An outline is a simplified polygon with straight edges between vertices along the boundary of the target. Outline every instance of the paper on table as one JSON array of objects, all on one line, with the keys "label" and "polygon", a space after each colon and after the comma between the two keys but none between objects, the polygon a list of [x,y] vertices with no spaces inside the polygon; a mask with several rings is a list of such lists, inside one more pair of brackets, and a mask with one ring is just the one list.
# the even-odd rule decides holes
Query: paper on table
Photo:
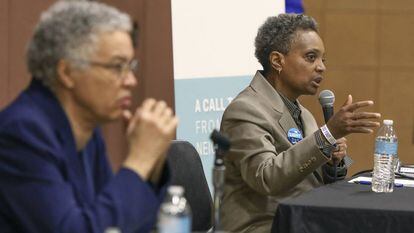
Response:
[{"label": "paper on table", "polygon": [[[404,187],[414,187],[414,180],[400,179],[395,179],[394,183],[403,184]],[[349,183],[357,183],[361,181],[366,182],[371,182],[372,180],[372,178],[370,177],[362,177],[362,176],[350,180]]]}]

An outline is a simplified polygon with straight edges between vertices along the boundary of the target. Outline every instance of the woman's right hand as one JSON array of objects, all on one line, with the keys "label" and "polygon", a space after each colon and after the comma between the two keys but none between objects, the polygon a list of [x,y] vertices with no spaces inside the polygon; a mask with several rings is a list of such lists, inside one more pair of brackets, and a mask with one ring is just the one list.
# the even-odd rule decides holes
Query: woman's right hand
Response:
[{"label": "woman's right hand", "polygon": [[362,108],[371,106],[375,103],[370,100],[365,101],[361,101],[353,103],[352,100],[352,96],[348,94],[348,98],[339,111],[334,114],[326,124],[329,130],[334,138],[341,138],[349,134],[356,133],[372,133],[374,128],[379,127],[380,123],[376,121],[381,117],[380,113],[370,112],[362,112],[356,111]]},{"label": "woman's right hand", "polygon": [[123,166],[130,168],[136,172],[145,180],[147,180],[158,163],[164,163],[166,152],[171,142],[175,135],[175,131],[179,120],[173,114],[172,110],[168,107],[164,101],[157,101],[153,99],[148,99],[143,102],[141,107],[136,110],[135,115],[128,112],[124,112],[124,117],[128,120],[127,135],[129,146],[129,152]]}]

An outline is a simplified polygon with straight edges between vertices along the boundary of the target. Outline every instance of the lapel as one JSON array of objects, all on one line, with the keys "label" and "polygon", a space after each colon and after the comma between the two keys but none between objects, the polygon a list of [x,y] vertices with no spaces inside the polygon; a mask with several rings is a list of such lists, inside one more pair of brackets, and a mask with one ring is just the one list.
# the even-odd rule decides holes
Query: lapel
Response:
[{"label": "lapel", "polygon": [[295,122],[289,111],[286,106],[285,106],[282,114],[280,119],[279,120],[279,124],[283,129],[286,135],[288,135],[288,133],[289,129],[294,128],[299,129],[299,128]]},{"label": "lapel", "polygon": [[[278,112],[281,116],[278,122],[287,137],[288,130],[291,128],[298,128],[294,120],[279,94],[267,81],[259,71],[257,71],[250,85],[253,89],[265,99],[267,100],[274,110]],[[300,108],[302,112],[301,115],[304,129],[304,133],[303,137],[309,136],[309,134],[312,134],[317,127],[314,123],[313,116],[299,103]],[[312,173],[319,182],[323,182],[322,179],[322,171],[320,167]]]},{"label": "lapel", "polygon": [[270,85],[262,74],[258,71],[257,71],[250,85],[253,89],[265,99],[266,99],[273,109],[281,115],[280,119],[277,121],[287,136],[288,129],[292,128],[299,128],[296,124],[289,111],[285,105],[282,99],[276,90]]},{"label": "lapel", "polygon": [[300,108],[301,110],[301,115],[304,131],[304,137],[308,136],[313,133],[317,127],[318,126],[313,123],[314,121],[314,119],[312,115],[308,113],[310,112],[302,106],[299,101],[300,100],[297,100]]},{"label": "lapel", "polygon": [[85,200],[88,194],[83,191],[86,184],[85,175],[83,169],[83,165],[76,150],[76,145],[71,126],[66,114],[54,94],[38,80],[33,79],[28,89],[29,94],[33,100],[46,115],[50,119],[47,123],[52,125],[55,134],[59,142],[59,150],[55,153],[59,153],[66,164],[61,167],[64,177],[71,183],[74,188],[74,192],[78,200]]}]

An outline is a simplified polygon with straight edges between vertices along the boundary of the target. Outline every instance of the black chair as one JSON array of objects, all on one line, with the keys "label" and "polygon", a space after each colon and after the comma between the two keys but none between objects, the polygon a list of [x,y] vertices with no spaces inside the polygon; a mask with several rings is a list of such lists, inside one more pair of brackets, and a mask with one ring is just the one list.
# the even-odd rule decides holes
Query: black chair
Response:
[{"label": "black chair", "polygon": [[176,141],[173,141],[168,153],[168,157],[167,159],[171,169],[171,184],[183,186],[185,190],[185,196],[191,208],[192,214],[192,231],[206,231],[210,229],[212,225],[211,221],[212,205],[212,200],[211,196],[198,152],[196,150],[188,141]]}]

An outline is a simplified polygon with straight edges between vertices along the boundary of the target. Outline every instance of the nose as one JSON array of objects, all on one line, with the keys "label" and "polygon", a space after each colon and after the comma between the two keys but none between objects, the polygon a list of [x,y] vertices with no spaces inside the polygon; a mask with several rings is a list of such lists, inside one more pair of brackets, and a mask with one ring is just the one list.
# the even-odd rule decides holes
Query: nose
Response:
[{"label": "nose", "polygon": [[323,60],[321,58],[320,60],[317,64],[316,67],[316,71],[319,73],[323,73],[326,69],[326,67]]},{"label": "nose", "polygon": [[131,88],[135,87],[138,83],[137,79],[135,75],[131,70],[130,73],[129,71],[127,75],[123,80],[123,85],[126,87]]}]

